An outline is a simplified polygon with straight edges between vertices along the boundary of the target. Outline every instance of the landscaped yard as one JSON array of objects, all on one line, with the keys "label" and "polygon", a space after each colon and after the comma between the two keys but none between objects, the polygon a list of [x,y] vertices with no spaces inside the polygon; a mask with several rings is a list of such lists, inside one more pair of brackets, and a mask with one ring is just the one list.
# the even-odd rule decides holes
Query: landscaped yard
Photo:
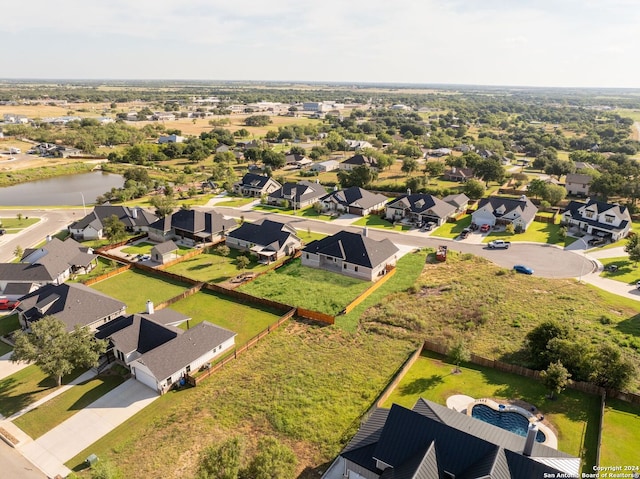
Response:
[{"label": "landscaped yard", "polygon": [[21,429],[34,439],[36,439],[63,422],[123,382],[124,377],[116,375],[100,376],[72,387],[66,391],[33,410],[12,421]]},{"label": "landscaped yard", "polygon": [[471,215],[467,215],[462,218],[455,223],[451,223],[447,222],[442,225],[435,230],[430,236],[438,237],[447,238],[453,239],[459,236],[463,229],[469,227],[471,223]]},{"label": "landscaped yard", "polygon": [[123,266],[124,264],[111,259],[109,259],[99,256],[97,260],[97,266],[93,269],[87,274],[79,275],[73,277],[68,281],[73,282],[85,282],[90,279],[100,276]]},{"label": "landscaped yard", "polygon": [[[152,249],[156,244],[148,242],[142,242],[126,247],[121,250],[124,253],[132,255],[145,254],[150,254]],[[192,250],[192,248],[186,247],[178,244],[178,248],[177,255],[183,255]]]},{"label": "landscaped yard", "polygon": [[243,206],[255,201],[259,198],[247,198],[239,197],[235,198],[231,197],[231,199],[217,203],[216,202],[216,206],[235,207]]},{"label": "landscaped yard", "polygon": [[640,407],[618,400],[607,399],[603,423],[600,463],[601,466],[610,466],[631,465],[640,466],[638,462],[640,447],[640,437],[638,433],[640,429]]},{"label": "landscaped yard", "polygon": [[0,227],[5,229],[8,234],[21,232],[21,230],[30,226],[40,221],[40,218],[36,217],[22,217],[21,219],[8,217],[0,217]]},{"label": "landscaped yard", "polygon": [[20,324],[19,322],[18,315],[16,313],[8,315],[0,316],[0,336],[6,335],[20,328]]},{"label": "landscaped yard", "polygon": [[[19,411],[25,407],[52,392],[57,388],[56,379],[45,375],[39,367],[32,365],[17,372],[12,375],[0,380],[0,414],[7,417]],[[66,384],[82,373],[82,370],[77,370],[67,376],[63,376],[62,385]]]},{"label": "landscaped yard", "polygon": [[[623,257],[603,258],[598,260],[604,265],[605,269],[601,274],[603,277],[629,284],[634,284],[640,280],[640,270],[637,265],[630,261],[628,256]],[[606,271],[606,266],[615,265],[618,267],[617,271],[613,272]]]},{"label": "landscaped yard", "polygon": [[240,287],[239,290],[255,296],[267,298],[287,304],[334,315],[341,311],[360,294],[373,284],[336,273],[302,266],[300,259],[265,275],[260,276],[252,282]]},{"label": "landscaped yard", "polygon": [[[548,391],[538,382],[528,378],[470,364],[465,364],[461,374],[452,374],[454,366],[435,353],[424,352],[403,378],[383,407],[388,407],[395,403],[411,408],[420,397],[445,405],[448,397],[455,394],[464,394],[476,398],[493,398],[499,400],[522,400],[537,407],[539,411],[557,432],[559,450],[582,458],[584,462],[583,472],[593,472],[592,467],[595,463],[598,437],[600,397],[593,395],[589,395],[572,390],[566,390],[555,400],[548,400]],[[632,456],[619,464],[629,463],[636,456]]]},{"label": "landscaped yard", "polygon": [[[199,281],[215,283],[223,282],[238,275],[240,272],[250,272],[259,273],[265,271],[274,266],[274,262],[270,265],[256,262],[254,256],[248,256],[251,261],[246,269],[241,270],[237,268],[236,259],[240,256],[247,256],[247,252],[241,252],[235,249],[230,249],[230,254],[227,256],[223,256],[217,253],[215,249],[211,252],[205,252],[175,264],[166,269],[166,271]],[[282,258],[279,262],[284,261]]]},{"label": "landscaped yard", "polygon": [[191,285],[168,280],[157,276],[132,270],[129,270],[90,286],[95,289],[123,302],[127,305],[127,313],[133,313],[145,311],[147,299],[157,304],[167,300],[181,293]]},{"label": "landscaped yard", "polygon": [[374,214],[365,216],[358,220],[353,223],[353,225],[362,226],[385,229],[399,231],[405,231],[409,230],[413,227],[409,225],[395,225],[383,218],[376,214]]},{"label": "landscaped yard", "polygon": [[174,303],[171,308],[191,317],[188,326],[186,322],[179,326],[184,329],[191,327],[205,320],[237,333],[235,341],[236,346],[240,346],[278,320],[283,313],[265,308],[260,308],[254,305],[245,305],[230,298],[210,291],[203,291]]},{"label": "landscaped yard", "polygon": [[302,209],[294,210],[290,208],[286,208],[270,205],[259,204],[253,207],[254,210],[265,211],[270,211],[276,213],[299,216],[307,218],[311,218],[320,220],[329,221],[335,219],[335,217],[317,212],[313,207],[314,206],[309,206]]},{"label": "landscaped yard", "polygon": [[10,352],[13,348],[9,345],[3,341],[0,341],[0,356],[2,356]]},{"label": "landscaped yard", "polygon": [[206,447],[237,435],[242,435],[250,449],[254,449],[256,437],[272,435],[295,450],[298,459],[297,478],[302,479],[317,479],[358,428],[362,417],[413,349],[412,344],[372,334],[351,334],[335,328],[302,324],[292,321],[271,334],[233,362],[193,388],[166,394],[66,463],[72,468],[83,468],[86,457],[92,453],[117,465],[125,477],[156,477],[160,470],[164,479],[174,479],[195,476],[199,453]]},{"label": "landscaped yard", "polygon": [[495,239],[504,239],[513,242],[533,242],[551,244],[558,244],[566,247],[578,239],[567,235],[563,241],[559,235],[560,225],[533,221],[524,233],[510,234],[503,230],[499,231],[493,231],[484,238],[482,242],[486,243]]}]

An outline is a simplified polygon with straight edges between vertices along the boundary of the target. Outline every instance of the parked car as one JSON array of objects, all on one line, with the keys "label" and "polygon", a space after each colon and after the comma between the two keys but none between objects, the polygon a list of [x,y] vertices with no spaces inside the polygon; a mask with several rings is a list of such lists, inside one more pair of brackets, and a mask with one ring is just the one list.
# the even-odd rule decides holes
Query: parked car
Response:
[{"label": "parked car", "polygon": [[605,267],[605,270],[609,272],[616,272],[618,269],[618,265],[614,264],[610,264]]},{"label": "parked car", "polygon": [[640,290],[640,281],[637,281],[636,285],[636,289]]},{"label": "parked car", "polygon": [[459,236],[461,240],[467,238],[470,233],[470,229],[468,228],[464,228],[466,229],[463,229]]},{"label": "parked car", "polygon": [[6,233],[6,229],[2,228],[0,228],[0,235],[4,235]]},{"label": "parked car", "polygon": [[488,243],[489,250],[490,249],[507,249],[509,248],[511,244],[509,241],[499,240],[495,240]]},{"label": "parked car", "polygon": [[606,242],[607,241],[603,238],[592,238],[586,243],[591,246],[600,246],[605,244]]},{"label": "parked car", "polygon": [[13,309],[19,305],[19,301],[12,301],[5,298],[4,299],[0,299],[0,310],[11,310]]},{"label": "parked car", "polygon": [[430,231],[434,229],[435,223],[431,222],[426,222],[428,223],[423,224],[421,228],[422,231]]},{"label": "parked car", "polygon": [[530,275],[534,274],[534,270],[524,265],[514,265],[513,270],[514,270],[519,273]]},{"label": "parked car", "polygon": [[480,231],[482,232],[486,232],[490,231],[491,227],[492,226],[488,224],[484,224],[480,227]]}]

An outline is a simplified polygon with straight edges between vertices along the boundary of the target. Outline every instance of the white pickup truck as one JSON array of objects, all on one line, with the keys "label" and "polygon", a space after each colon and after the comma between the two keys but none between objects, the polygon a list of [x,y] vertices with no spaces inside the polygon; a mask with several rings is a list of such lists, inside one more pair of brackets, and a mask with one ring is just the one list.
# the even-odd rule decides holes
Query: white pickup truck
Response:
[{"label": "white pickup truck", "polygon": [[495,240],[488,243],[488,247],[491,249],[507,249],[509,248],[511,244],[509,241],[499,240]]}]

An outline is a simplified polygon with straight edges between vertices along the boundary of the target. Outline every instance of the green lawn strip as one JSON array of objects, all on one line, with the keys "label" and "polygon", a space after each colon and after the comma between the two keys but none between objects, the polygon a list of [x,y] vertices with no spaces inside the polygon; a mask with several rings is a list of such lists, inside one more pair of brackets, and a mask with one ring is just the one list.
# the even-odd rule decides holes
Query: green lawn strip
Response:
[{"label": "green lawn strip", "polygon": [[0,337],[8,334],[19,329],[20,329],[20,325],[17,313],[15,313],[8,315],[0,317]]},{"label": "green lawn strip", "polygon": [[8,344],[3,341],[0,341],[0,356],[2,356],[10,352],[13,348]]},{"label": "green lawn strip", "polygon": [[232,199],[224,201],[218,203],[217,202],[215,206],[233,207],[237,207],[246,205],[258,199],[256,198],[235,198],[237,199]]},{"label": "green lawn strip", "polygon": [[34,439],[36,439],[71,417],[76,413],[119,385],[125,380],[122,376],[111,375],[107,376],[100,376],[72,387],[63,393],[48,401],[37,408],[21,416],[12,422]]},{"label": "green lawn strip", "polygon": [[396,225],[377,215],[374,214],[365,216],[353,223],[353,225],[370,227],[384,229],[399,231],[406,231],[411,229],[412,227],[408,225]]},{"label": "green lawn strip", "polygon": [[435,237],[440,237],[453,239],[459,236],[463,229],[469,227],[471,223],[472,219],[471,215],[467,215],[462,218],[454,223],[445,223],[436,229],[431,235]]},{"label": "green lawn strip", "polygon": [[282,313],[266,308],[261,308],[254,305],[245,305],[211,291],[202,291],[198,293],[173,304],[171,308],[192,318],[189,322],[179,326],[183,329],[194,326],[205,320],[237,333],[235,344],[240,346],[278,320]]},{"label": "green lawn strip", "polygon": [[23,217],[23,219],[2,217],[0,220],[0,227],[6,229],[8,233],[16,233],[40,221],[40,218],[36,217]]},{"label": "green lawn strip", "polygon": [[[512,242],[533,242],[551,244],[560,244],[566,247],[567,243],[559,236],[560,225],[533,221],[524,233],[511,234],[504,231],[493,231],[486,236],[483,240],[484,244],[498,238],[508,240]],[[571,237],[567,237],[569,244],[573,242]]]},{"label": "green lawn strip", "polygon": [[424,352],[403,378],[383,406],[388,407],[395,403],[411,408],[420,397],[445,405],[448,397],[455,394],[464,394],[476,398],[494,398],[500,400],[513,400],[518,399],[534,405],[557,432],[558,440],[558,449],[583,459],[584,463],[583,470],[588,471],[595,464],[599,415],[600,397],[566,389],[556,400],[548,400],[548,391],[538,382],[532,379],[479,366],[465,363],[461,374],[452,374],[454,366],[435,353]]},{"label": "green lawn strip", "polygon": [[[40,368],[35,365],[31,365],[1,380],[0,381],[0,414],[7,417],[17,412],[32,403],[52,392],[57,388],[56,379],[45,375]],[[85,370],[76,370],[69,375],[62,378],[62,385],[66,384],[81,374]]]},{"label": "green lawn strip", "polygon": [[215,283],[222,282],[234,277],[243,272],[250,272],[259,273],[267,270],[273,266],[273,263],[270,265],[258,263],[253,256],[248,256],[251,261],[246,269],[240,270],[237,268],[236,261],[239,256],[246,256],[249,254],[235,249],[230,249],[230,254],[226,257],[216,253],[214,248],[212,253],[206,252],[180,262],[167,268],[166,271],[199,281]]},{"label": "green lawn strip", "polygon": [[294,306],[298,306],[308,309],[334,315],[338,313],[361,293],[370,287],[372,283],[328,271],[302,266],[300,259],[267,274],[259,277],[250,283],[241,286],[239,290],[255,296],[266,298]]},{"label": "green lawn strip", "polygon": [[130,313],[145,311],[147,299],[157,304],[167,300],[179,294],[189,287],[190,285],[166,279],[154,275],[133,270],[129,270],[90,286],[90,287],[119,300],[123,302],[127,305],[127,311]]},{"label": "green lawn strip", "polygon": [[[145,242],[141,242],[134,245],[129,246],[120,250],[124,253],[132,255],[145,254],[150,254],[153,247],[156,246],[156,243]],[[193,248],[189,248],[185,246],[177,245],[178,249],[177,254],[182,256],[188,252],[193,250]]]},{"label": "green lawn strip", "polygon": [[[600,276],[628,284],[633,285],[640,279],[640,269],[638,269],[637,265],[630,261],[628,256],[622,256],[624,257],[603,258],[598,260],[605,266],[605,270],[600,275]],[[617,271],[613,272],[606,271],[606,267],[610,265],[614,265],[618,266]]]},{"label": "green lawn strip", "polygon": [[600,466],[639,465],[637,461],[640,448],[640,437],[638,433],[640,429],[640,407],[620,400],[607,399],[605,409],[602,434],[602,441],[600,455]]},{"label": "green lawn strip", "polygon": [[199,452],[205,447],[235,435],[241,435],[247,440],[272,434],[295,449],[299,460],[298,473],[300,478],[320,477],[316,468],[331,461],[358,428],[360,419],[414,348],[411,344],[374,335],[350,334],[335,328],[299,324],[294,321],[272,333],[229,365],[195,387],[165,395],[67,462],[67,466],[73,469],[81,468],[88,455],[94,453],[103,460],[109,460],[120,467],[124,477],[154,477],[169,464],[180,464],[180,477],[190,477],[195,474]]},{"label": "green lawn strip", "polygon": [[398,261],[395,275],[383,285],[357,306],[348,314],[336,317],[336,323],[339,327],[348,331],[354,331],[357,329],[359,320],[365,310],[374,305],[379,303],[383,303],[386,297],[395,293],[406,290],[413,285],[422,272],[425,261],[426,252],[416,252],[405,255]]}]

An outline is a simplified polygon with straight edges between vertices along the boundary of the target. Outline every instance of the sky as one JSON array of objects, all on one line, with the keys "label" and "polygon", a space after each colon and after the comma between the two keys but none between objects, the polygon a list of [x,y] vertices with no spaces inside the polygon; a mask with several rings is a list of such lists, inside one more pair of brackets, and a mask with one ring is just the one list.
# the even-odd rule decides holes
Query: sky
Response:
[{"label": "sky", "polygon": [[640,88],[640,0],[171,0],[7,0],[0,8],[0,35],[3,45],[0,78],[241,80],[492,85],[556,87],[595,87]]}]

